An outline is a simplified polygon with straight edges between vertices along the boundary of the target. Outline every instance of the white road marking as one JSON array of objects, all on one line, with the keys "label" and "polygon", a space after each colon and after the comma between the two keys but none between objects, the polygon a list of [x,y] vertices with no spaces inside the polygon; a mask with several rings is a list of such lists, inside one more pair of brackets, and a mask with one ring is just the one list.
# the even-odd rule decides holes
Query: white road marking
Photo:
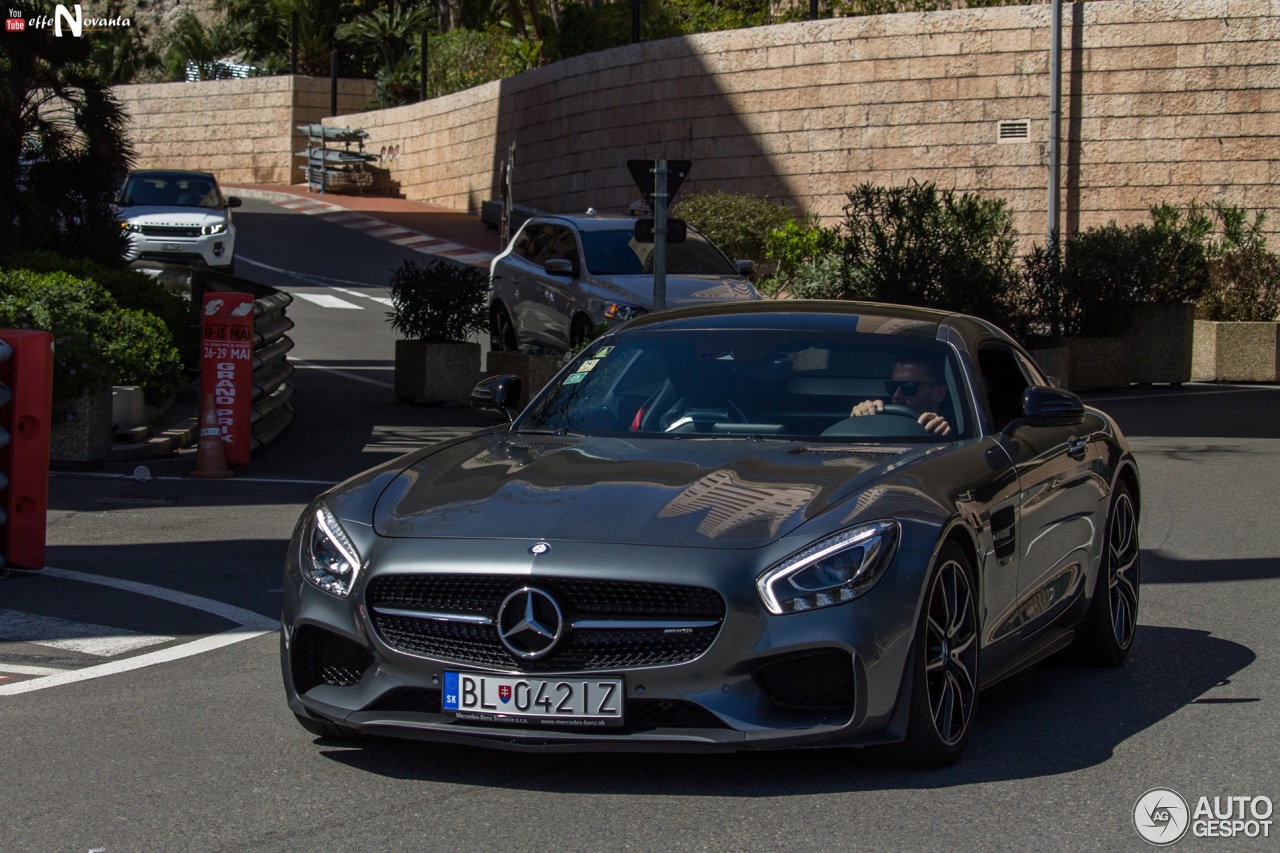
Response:
[{"label": "white road marking", "polygon": [[299,359],[290,358],[290,362],[296,366],[305,368],[322,370],[354,381],[394,390],[394,384],[373,379],[356,374],[341,370],[334,370],[323,365],[318,365]]},{"label": "white road marking", "polygon": [[236,606],[189,594],[147,584],[55,568],[44,568],[42,574],[71,581],[93,583],[159,599],[216,615],[236,623],[236,627],[224,632],[167,648],[76,670],[67,670],[11,684],[0,685],[0,696],[21,694],[120,673],[176,660],[261,636],[279,629],[276,621]]},{"label": "white road marking", "polygon": [[41,676],[58,674],[67,670],[54,668],[12,664],[0,662],[0,672],[11,673],[17,675]]},{"label": "white road marking", "polygon": [[351,289],[339,287],[333,287],[334,290],[345,294],[365,299],[368,299],[386,306],[393,306],[393,300],[389,297],[371,295],[367,293]]},{"label": "white road marking", "polygon": [[0,610],[0,638],[88,654],[100,657],[112,657],[151,646],[171,642],[174,638],[169,636],[149,635],[107,626],[9,610]]},{"label": "white road marking", "polygon": [[337,297],[325,294],[292,293],[295,297],[300,298],[322,307],[329,308],[335,308],[363,310],[363,306],[357,305]]}]

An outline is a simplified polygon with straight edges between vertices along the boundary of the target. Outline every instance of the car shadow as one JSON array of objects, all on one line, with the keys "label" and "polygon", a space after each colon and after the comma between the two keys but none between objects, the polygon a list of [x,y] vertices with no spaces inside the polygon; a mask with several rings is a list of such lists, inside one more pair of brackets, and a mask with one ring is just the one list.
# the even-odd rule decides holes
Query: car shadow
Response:
[{"label": "car shadow", "polygon": [[1205,697],[1255,660],[1254,651],[1201,630],[1141,625],[1131,657],[1123,667],[1105,670],[1051,662],[1037,666],[981,694],[979,720],[963,759],[952,767],[933,771],[908,770],[886,765],[871,751],[839,749],[708,755],[624,754],[530,754],[375,738],[349,743],[320,739],[326,758],[359,770],[395,778],[551,792],[701,796],[710,792],[731,797],[781,796],[891,789],[929,789],[1048,776],[1081,770],[1107,761],[1122,743],[1192,703],[1257,701],[1252,699]]}]

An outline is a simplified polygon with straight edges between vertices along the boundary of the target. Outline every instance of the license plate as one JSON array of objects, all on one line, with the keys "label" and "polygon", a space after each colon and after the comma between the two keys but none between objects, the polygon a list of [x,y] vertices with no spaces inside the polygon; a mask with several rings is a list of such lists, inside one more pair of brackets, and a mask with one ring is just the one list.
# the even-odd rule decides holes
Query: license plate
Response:
[{"label": "license plate", "polygon": [[496,676],[445,671],[443,698],[443,710],[459,718],[516,724],[606,726],[622,724],[623,683],[621,678],[545,678]]},{"label": "license plate", "polygon": [[181,245],[171,243],[167,243],[162,245],[162,251],[181,251]]}]

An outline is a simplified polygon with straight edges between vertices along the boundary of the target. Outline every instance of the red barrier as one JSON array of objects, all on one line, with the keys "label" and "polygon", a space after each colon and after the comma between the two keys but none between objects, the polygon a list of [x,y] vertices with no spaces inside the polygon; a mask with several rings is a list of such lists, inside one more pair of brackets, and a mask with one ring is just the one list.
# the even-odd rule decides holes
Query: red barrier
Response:
[{"label": "red barrier", "polygon": [[217,425],[221,429],[227,463],[234,465],[248,464],[251,448],[252,401],[253,295],[234,292],[211,292],[204,295],[202,318],[202,400],[207,395],[213,395],[216,403]]},{"label": "red barrier", "polygon": [[26,330],[0,330],[0,415],[0,427],[4,432],[4,445],[0,450],[0,477],[7,481],[0,495],[0,504],[3,508],[0,565],[30,569],[44,568],[45,557],[53,368],[53,336],[45,332]]}]

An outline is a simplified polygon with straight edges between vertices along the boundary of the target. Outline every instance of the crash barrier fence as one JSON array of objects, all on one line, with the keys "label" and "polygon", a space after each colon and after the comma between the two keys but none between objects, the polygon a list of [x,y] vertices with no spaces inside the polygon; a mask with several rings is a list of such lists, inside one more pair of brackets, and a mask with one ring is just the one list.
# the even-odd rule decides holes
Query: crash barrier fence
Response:
[{"label": "crash barrier fence", "polygon": [[53,369],[53,335],[35,330],[0,330],[0,578],[8,573],[9,568],[39,569],[44,566],[45,553]]},{"label": "crash barrier fence", "polygon": [[294,390],[290,380],[295,370],[286,357],[295,344],[287,335],[294,325],[285,312],[294,299],[288,293],[214,271],[197,269],[192,271],[192,299],[198,305],[203,304],[205,292],[230,292],[251,294],[254,298],[252,305],[252,384],[250,424],[250,450],[257,453],[279,438],[292,422],[295,414],[292,401]]}]

